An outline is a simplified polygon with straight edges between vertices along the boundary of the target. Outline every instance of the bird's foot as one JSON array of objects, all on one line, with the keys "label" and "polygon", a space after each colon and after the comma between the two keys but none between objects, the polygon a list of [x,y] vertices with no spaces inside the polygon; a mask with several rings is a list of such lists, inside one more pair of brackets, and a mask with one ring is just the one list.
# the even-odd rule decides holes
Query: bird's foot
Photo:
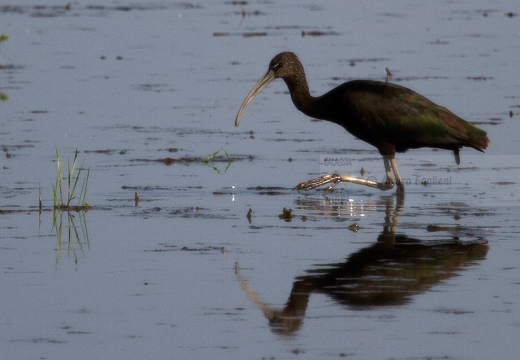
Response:
[{"label": "bird's foot", "polygon": [[337,174],[329,174],[304,182],[303,182],[294,187],[295,190],[310,190],[323,185],[331,183],[333,184],[329,188],[330,190],[334,188],[338,183],[342,181],[341,175]]},{"label": "bird's foot", "polygon": [[397,179],[394,183],[394,180],[391,178],[387,178],[382,184],[385,189],[391,189],[396,185],[398,194],[399,193],[404,193],[404,185],[402,181],[402,180]]},{"label": "bird's foot", "polygon": [[397,193],[400,194],[404,194],[404,185],[402,181],[397,181]]},{"label": "bird's foot", "polygon": [[382,184],[384,187],[393,188],[394,184],[394,182],[392,178],[386,178],[383,182]]}]

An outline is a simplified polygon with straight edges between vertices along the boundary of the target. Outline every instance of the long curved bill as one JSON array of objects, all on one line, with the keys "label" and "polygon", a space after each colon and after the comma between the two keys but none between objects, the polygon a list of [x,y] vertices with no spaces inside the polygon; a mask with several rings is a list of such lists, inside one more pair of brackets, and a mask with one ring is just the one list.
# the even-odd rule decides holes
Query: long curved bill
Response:
[{"label": "long curved bill", "polygon": [[266,72],[253,88],[247,96],[241,106],[237,114],[235,122],[235,126],[238,127],[243,113],[248,104],[252,101],[255,96],[260,92],[271,82],[275,79],[275,72],[271,69]]}]

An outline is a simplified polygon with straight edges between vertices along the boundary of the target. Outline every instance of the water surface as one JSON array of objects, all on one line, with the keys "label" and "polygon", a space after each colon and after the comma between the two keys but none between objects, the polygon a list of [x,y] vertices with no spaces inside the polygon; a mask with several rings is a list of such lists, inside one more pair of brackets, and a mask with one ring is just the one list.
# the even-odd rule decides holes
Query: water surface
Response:
[{"label": "water surface", "polygon": [[[509,359],[520,351],[517,336],[520,324],[519,293],[519,154],[520,83],[517,74],[520,51],[520,10],[515,2],[350,3],[337,0],[325,3],[279,2],[139,2],[77,3],[19,1],[0,5],[0,31],[9,34],[9,41],[0,44],[0,92],[3,96],[0,130],[0,173],[1,353],[3,358],[49,358],[338,359]],[[337,170],[382,179],[383,163],[375,150],[332,124],[307,118],[293,107],[283,81],[275,82],[249,105],[239,129],[234,128],[234,118],[241,102],[276,53],[288,50],[296,52],[305,66],[312,92],[317,95],[349,79],[385,79],[387,67],[394,82],[414,89],[487,131],[492,144],[485,154],[464,148],[459,167],[448,152],[423,149],[399,155],[397,161],[407,184],[404,200],[391,193],[342,184],[333,192],[314,191],[298,194],[292,186],[331,170],[324,158],[343,159]],[[60,213],[53,221],[52,188],[56,175],[56,148],[66,162],[78,148],[80,161],[90,168],[87,212]],[[207,166],[200,160],[223,148],[233,160],[230,164],[223,151]],[[38,212],[38,193],[42,192],[43,212]],[[134,192],[141,194],[136,208]]]}]

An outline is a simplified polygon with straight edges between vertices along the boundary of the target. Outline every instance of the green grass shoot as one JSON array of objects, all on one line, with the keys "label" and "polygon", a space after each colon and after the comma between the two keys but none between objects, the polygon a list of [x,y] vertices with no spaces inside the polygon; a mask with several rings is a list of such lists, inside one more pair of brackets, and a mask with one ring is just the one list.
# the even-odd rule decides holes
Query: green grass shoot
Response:
[{"label": "green grass shoot", "polygon": [[[84,171],[83,162],[78,168],[77,165],[79,151],[76,149],[72,163],[67,160],[67,173],[65,179],[67,184],[64,184],[64,177],[60,155],[58,150],[56,148],[57,175],[55,183],[53,186],[53,204],[55,209],[67,211],[74,210],[85,210],[89,208],[89,205],[86,200],[87,191],[90,172],[90,168],[88,168],[85,175],[83,175]],[[73,205],[73,200],[77,200],[77,205]],[[81,178],[81,187],[77,188],[79,183]]]},{"label": "green grass shoot", "polygon": [[203,164],[204,163],[208,163],[217,156],[220,152],[224,152],[229,163],[230,161],[231,163],[231,158],[229,154],[225,149],[222,148],[202,159]]},{"label": "green grass shoot", "polygon": [[215,166],[211,164],[211,161],[217,157],[219,153],[223,152],[225,155],[227,159],[227,163],[228,163],[224,171],[226,173],[228,169],[231,164],[232,160],[232,159],[228,152],[223,148],[221,148],[208,156],[202,159],[201,161],[205,164],[209,166],[219,173],[221,173],[221,171]]}]

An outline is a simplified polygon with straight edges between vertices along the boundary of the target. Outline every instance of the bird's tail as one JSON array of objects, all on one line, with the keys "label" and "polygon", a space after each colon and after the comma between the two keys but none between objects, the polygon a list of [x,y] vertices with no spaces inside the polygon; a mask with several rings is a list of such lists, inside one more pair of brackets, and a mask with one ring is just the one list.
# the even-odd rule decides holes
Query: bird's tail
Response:
[{"label": "bird's tail", "polygon": [[490,141],[488,137],[486,132],[480,129],[479,129],[472,125],[470,125],[471,127],[467,132],[468,142],[468,146],[470,146],[477,150],[482,151],[488,147],[490,143]]},{"label": "bird's tail", "polygon": [[459,149],[465,146],[473,148],[478,151],[483,152],[489,146],[490,142],[486,132],[465,121],[461,122],[460,121],[456,123],[457,126],[450,129],[453,131],[452,136],[457,139],[458,139],[458,143],[453,150],[455,158],[457,165],[460,165],[460,160]]}]

